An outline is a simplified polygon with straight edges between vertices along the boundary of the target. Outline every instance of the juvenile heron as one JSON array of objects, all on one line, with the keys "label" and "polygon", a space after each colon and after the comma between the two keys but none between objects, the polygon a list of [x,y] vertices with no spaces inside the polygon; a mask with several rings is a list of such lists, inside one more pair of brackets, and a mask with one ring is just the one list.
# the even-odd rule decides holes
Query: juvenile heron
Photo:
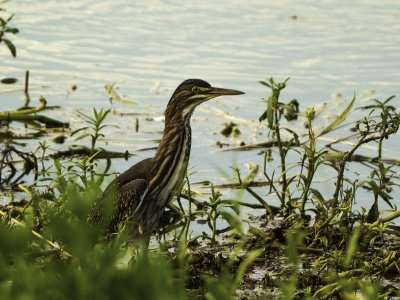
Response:
[{"label": "juvenile heron", "polygon": [[[174,92],[167,106],[165,114],[165,126],[163,136],[154,157],[145,159],[137,163],[121,174],[108,186],[99,202],[95,206],[90,219],[92,223],[106,220],[108,228],[108,234],[112,234],[118,231],[118,226],[128,219],[138,226],[133,235],[149,237],[158,226],[160,218],[171,199],[181,191],[190,155],[191,143],[191,134],[190,119],[193,112],[197,106],[206,101],[219,96],[245,94],[240,91],[213,87],[208,83],[199,79],[188,79],[181,83]],[[105,218],[102,212],[107,204],[114,208],[109,218]]]}]

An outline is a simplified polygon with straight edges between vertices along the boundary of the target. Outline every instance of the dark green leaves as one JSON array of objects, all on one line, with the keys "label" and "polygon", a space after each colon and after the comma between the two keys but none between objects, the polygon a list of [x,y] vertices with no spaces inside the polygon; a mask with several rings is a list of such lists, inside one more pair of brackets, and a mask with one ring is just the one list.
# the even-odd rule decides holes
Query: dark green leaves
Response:
[{"label": "dark green leaves", "polygon": [[16,57],[16,49],[14,45],[10,40],[6,39],[2,39],[2,40],[7,46],[13,57]]},{"label": "dark green leaves", "polygon": [[[17,51],[16,53],[16,48],[12,42],[8,39],[4,38],[5,34],[8,33],[12,34],[16,34],[20,31],[17,28],[9,27],[8,24],[12,19],[14,16],[14,14],[12,14],[6,19],[2,19],[4,18],[0,17],[0,43],[3,42],[7,47],[11,53],[13,57],[16,57]],[[5,1],[1,2],[0,3],[1,4],[7,2]]]},{"label": "dark green leaves", "polygon": [[280,83],[276,83],[272,77],[271,77],[268,82],[263,81],[259,81],[259,83],[266,86],[272,90],[272,92],[268,99],[263,99],[264,102],[267,102],[267,110],[263,112],[263,113],[259,118],[260,122],[267,119],[268,124],[269,128],[273,129],[275,125],[279,120],[280,116],[280,112],[285,104],[278,102],[280,91],[286,87],[286,82],[291,78],[289,77],[284,81]]}]

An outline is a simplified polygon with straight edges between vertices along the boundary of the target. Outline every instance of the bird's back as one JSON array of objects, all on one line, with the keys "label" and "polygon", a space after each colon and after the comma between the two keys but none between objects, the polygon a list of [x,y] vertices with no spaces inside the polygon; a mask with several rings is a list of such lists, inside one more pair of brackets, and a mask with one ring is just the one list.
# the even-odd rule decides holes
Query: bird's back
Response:
[{"label": "bird's back", "polygon": [[126,184],[134,180],[139,179],[143,179],[150,183],[152,176],[151,172],[148,172],[152,169],[153,165],[153,158],[147,158],[137,163],[119,175],[116,179],[116,183],[118,184],[118,188],[122,187]]}]

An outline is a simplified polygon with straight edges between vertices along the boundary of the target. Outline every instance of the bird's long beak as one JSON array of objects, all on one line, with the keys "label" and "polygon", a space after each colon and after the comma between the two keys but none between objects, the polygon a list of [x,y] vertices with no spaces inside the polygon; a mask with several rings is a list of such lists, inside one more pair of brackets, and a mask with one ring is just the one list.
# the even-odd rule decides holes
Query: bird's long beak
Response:
[{"label": "bird's long beak", "polygon": [[236,90],[231,89],[227,89],[221,88],[211,87],[208,91],[207,95],[208,94],[214,96],[214,97],[226,95],[236,95],[245,94],[244,92]]}]

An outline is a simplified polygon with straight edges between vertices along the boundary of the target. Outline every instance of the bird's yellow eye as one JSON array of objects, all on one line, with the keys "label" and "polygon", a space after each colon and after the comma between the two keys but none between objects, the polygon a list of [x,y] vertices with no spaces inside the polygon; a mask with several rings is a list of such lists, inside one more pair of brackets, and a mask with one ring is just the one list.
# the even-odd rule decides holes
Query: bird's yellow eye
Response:
[{"label": "bird's yellow eye", "polygon": [[201,87],[195,86],[192,88],[192,92],[194,93],[198,93],[203,92],[208,90],[209,89],[205,87]]}]

